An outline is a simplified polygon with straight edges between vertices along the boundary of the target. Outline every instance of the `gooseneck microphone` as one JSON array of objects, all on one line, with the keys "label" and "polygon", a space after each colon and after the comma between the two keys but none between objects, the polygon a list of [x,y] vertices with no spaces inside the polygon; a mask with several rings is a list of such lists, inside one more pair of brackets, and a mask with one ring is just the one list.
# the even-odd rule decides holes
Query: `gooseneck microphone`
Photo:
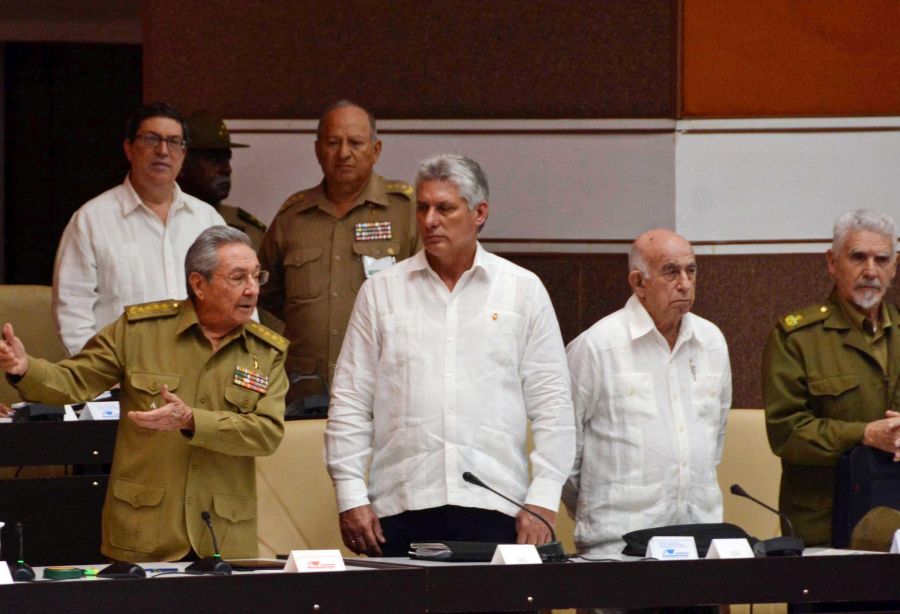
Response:
[{"label": "gooseneck microphone", "polygon": [[778,515],[784,520],[790,535],[760,540],[753,546],[754,554],[758,557],[802,556],[804,548],[804,542],[795,535],[793,526],[789,518],[782,512],[766,504],[747,493],[740,485],[735,483],[731,485],[730,492],[735,495],[746,498],[766,509]]},{"label": "gooseneck microphone", "polygon": [[213,544],[214,554],[211,556],[205,557],[198,561],[193,563],[186,568],[185,572],[196,574],[215,573],[229,575],[232,573],[232,567],[226,561],[222,560],[217,540],[211,520],[211,514],[204,509],[201,513],[201,517],[209,529]]},{"label": "gooseneck microphone", "polygon": [[17,560],[12,570],[12,576],[14,581],[30,581],[35,579],[35,573],[31,567],[25,562],[24,553],[24,531],[22,522],[16,521],[14,525],[17,536],[18,544],[18,555]]},{"label": "gooseneck microphone", "polygon": [[539,520],[550,530],[552,541],[546,544],[536,546],[538,552],[543,562],[567,562],[568,558],[564,551],[562,544],[557,540],[555,531],[551,525],[541,516],[518,502],[499,492],[486,484],[471,472],[466,471],[462,475],[463,480],[469,483],[485,489],[491,492],[530,514]]}]

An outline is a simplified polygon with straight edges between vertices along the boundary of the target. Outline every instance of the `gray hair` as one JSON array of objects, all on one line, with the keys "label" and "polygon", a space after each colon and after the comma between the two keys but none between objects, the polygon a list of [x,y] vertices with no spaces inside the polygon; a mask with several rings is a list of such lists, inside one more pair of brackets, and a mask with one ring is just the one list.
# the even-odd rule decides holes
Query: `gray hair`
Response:
[{"label": "gray hair", "polygon": [[649,270],[647,266],[646,261],[642,252],[636,241],[631,244],[628,256],[628,262],[629,272],[633,270],[637,270],[645,277],[649,277]]},{"label": "gray hair", "polygon": [[457,154],[440,154],[421,162],[415,180],[416,189],[424,182],[433,180],[450,182],[456,187],[460,195],[466,202],[469,210],[474,210],[479,203],[489,200],[489,188],[486,175],[478,163],[467,157]]},{"label": "gray hair", "polygon": [[832,253],[838,254],[850,232],[865,231],[870,231],[890,238],[893,253],[897,253],[897,235],[895,223],[890,217],[882,213],[867,209],[856,209],[842,214],[835,221],[833,231]]},{"label": "gray hair", "polygon": [[327,115],[333,111],[338,109],[352,107],[358,108],[365,112],[368,118],[371,134],[371,139],[372,143],[376,143],[378,139],[376,124],[376,120],[373,114],[366,108],[348,99],[341,99],[328,106],[320,116],[317,127],[317,139],[320,139],[324,122]]},{"label": "gray hair", "polygon": [[218,265],[218,249],[225,245],[240,243],[246,245],[252,249],[252,244],[248,236],[240,230],[225,225],[218,225],[207,228],[200,234],[187,251],[185,262],[185,276],[188,296],[194,299],[194,294],[190,284],[190,273],[196,272],[202,275],[207,281],[211,281],[214,272]]}]

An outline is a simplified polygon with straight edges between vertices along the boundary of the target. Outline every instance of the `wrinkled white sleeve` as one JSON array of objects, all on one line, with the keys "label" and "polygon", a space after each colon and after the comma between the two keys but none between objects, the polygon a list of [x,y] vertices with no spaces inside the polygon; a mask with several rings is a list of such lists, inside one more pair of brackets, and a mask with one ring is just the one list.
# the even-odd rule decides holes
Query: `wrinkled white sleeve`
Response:
[{"label": "wrinkled white sleeve", "polygon": [[570,516],[574,519],[580,488],[580,481],[583,458],[584,434],[586,426],[592,418],[597,401],[600,380],[602,374],[586,332],[571,342],[566,350],[570,376],[575,419],[575,458],[572,470],[563,489],[562,499]]},{"label": "wrinkled white sleeve", "polygon": [[98,330],[94,314],[94,308],[98,300],[98,277],[96,257],[90,237],[79,224],[80,217],[77,211],[65,229],[57,251],[53,279],[53,312],[59,334],[69,354],[75,355]]},{"label": "wrinkled white sleeve", "polygon": [[724,354],[724,363],[720,379],[721,384],[719,395],[721,410],[720,424],[717,442],[715,461],[717,467],[721,460],[723,452],[727,425],[728,414],[732,404],[732,377],[730,365],[730,359],[727,347],[723,338]]},{"label": "wrinkled white sleeve", "polygon": [[553,306],[543,285],[536,279],[531,299],[531,317],[526,329],[526,339],[520,371],[526,413],[531,422],[534,449],[530,457],[532,468],[532,479],[525,502],[555,511],[559,508],[562,487],[570,473],[574,459],[576,442],[569,376],[564,346]]},{"label": "wrinkled white sleeve", "polygon": [[358,294],[336,366],[325,436],[325,459],[327,468],[334,484],[339,513],[368,503],[367,472],[372,453],[374,384],[381,347],[381,338],[373,299],[371,282],[366,281]]}]

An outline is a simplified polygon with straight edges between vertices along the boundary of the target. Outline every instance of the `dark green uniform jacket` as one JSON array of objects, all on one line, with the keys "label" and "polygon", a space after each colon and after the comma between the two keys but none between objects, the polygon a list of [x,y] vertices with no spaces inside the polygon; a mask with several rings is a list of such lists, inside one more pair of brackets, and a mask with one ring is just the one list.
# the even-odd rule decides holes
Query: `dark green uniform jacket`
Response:
[{"label": "dark green uniform jacket", "polygon": [[763,356],[763,390],[769,442],[774,452],[781,457],[783,468],[779,507],[791,520],[798,535],[810,546],[831,544],[832,505],[836,465],[842,453],[861,443],[866,423],[883,418],[886,409],[900,407],[897,382],[900,371],[900,313],[894,305],[885,305],[884,312],[891,323],[885,330],[888,346],[889,373],[884,372],[863,332],[850,322],[833,292],[827,302],[809,307],[782,318],[769,337]]}]

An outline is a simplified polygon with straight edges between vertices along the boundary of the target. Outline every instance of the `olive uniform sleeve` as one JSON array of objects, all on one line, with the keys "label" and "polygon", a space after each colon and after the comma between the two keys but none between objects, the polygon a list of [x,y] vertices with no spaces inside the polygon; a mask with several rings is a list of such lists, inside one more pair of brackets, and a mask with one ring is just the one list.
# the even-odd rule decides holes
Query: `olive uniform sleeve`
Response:
[{"label": "olive uniform sleeve", "polygon": [[792,338],[790,333],[776,326],[770,335],[764,350],[762,365],[763,394],[765,406],[767,431],[770,445],[774,453],[789,463],[801,465],[827,466],[836,464],[842,453],[852,447],[861,443],[866,422],[851,422],[818,416],[810,404],[811,395],[800,345]]},{"label": "olive uniform sleeve", "polygon": [[125,319],[121,317],[103,329],[90,339],[81,352],[70,358],[65,359],[55,364],[43,359],[29,357],[28,370],[22,378],[14,384],[24,398],[30,401],[58,405],[88,401],[121,381],[123,372],[122,347],[124,337]]}]

